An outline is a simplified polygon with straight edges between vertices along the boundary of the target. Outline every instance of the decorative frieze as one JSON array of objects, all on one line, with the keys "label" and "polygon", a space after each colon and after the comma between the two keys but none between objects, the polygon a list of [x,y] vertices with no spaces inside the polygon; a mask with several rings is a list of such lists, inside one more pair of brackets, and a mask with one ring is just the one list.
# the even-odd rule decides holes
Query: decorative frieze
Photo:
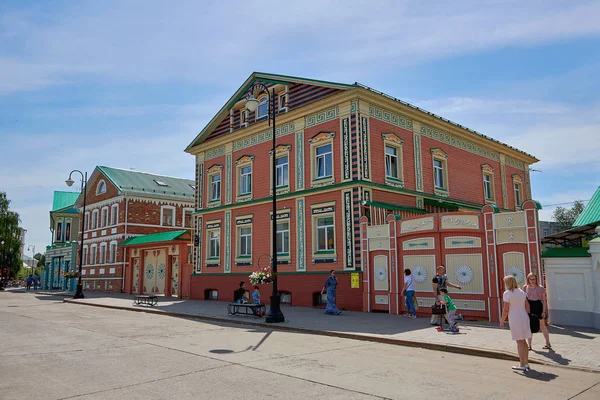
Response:
[{"label": "decorative frieze", "polygon": [[305,126],[306,128],[320,124],[325,122],[331,120],[335,119],[339,117],[339,106],[334,108],[330,109],[310,115],[305,118]]},{"label": "decorative frieze", "polygon": [[525,171],[526,170],[525,163],[513,159],[507,156],[505,159],[506,161],[506,165],[516,168],[520,170]]},{"label": "decorative frieze", "polygon": [[465,140],[430,127],[425,125],[421,125],[420,134],[430,138],[463,150],[491,159],[495,161],[500,161],[500,154]]},{"label": "decorative frieze", "polygon": [[350,180],[352,176],[351,175],[351,150],[350,127],[350,119],[348,118],[341,119],[342,135],[341,139],[342,153],[342,164],[343,180]]},{"label": "decorative frieze", "polygon": [[226,211],[225,214],[225,235],[224,233],[225,239],[225,252],[224,273],[231,273],[231,211]]},{"label": "decorative frieze", "polygon": [[413,127],[413,122],[408,118],[402,115],[393,113],[387,110],[374,106],[369,106],[369,116],[380,120],[394,125],[404,129],[412,131]]},{"label": "decorative frieze", "polygon": [[229,153],[226,156],[226,175],[225,198],[225,203],[227,204],[231,204],[232,200],[232,172],[233,168],[232,163],[232,155],[233,154]]},{"label": "decorative frieze", "polygon": [[343,209],[344,229],[345,251],[345,268],[350,269],[354,269],[354,256],[353,233],[354,232],[352,198],[352,191],[343,191]]},{"label": "decorative frieze", "polygon": [[209,160],[223,155],[225,154],[225,146],[220,146],[213,148],[206,151],[205,160]]},{"label": "decorative frieze", "polygon": [[[234,141],[233,144],[232,151],[237,151],[268,141],[272,140],[272,129],[269,129],[262,132],[240,139]],[[276,127],[276,138],[290,134],[295,131],[294,122],[289,123],[280,125],[281,126]]]},{"label": "decorative frieze", "polygon": [[297,271],[306,271],[306,267],[305,228],[305,202],[304,198],[300,198],[296,200],[296,211],[297,217],[296,226],[297,232],[296,237],[297,243]]},{"label": "decorative frieze", "polygon": [[370,180],[370,158],[369,139],[369,134],[368,117],[361,117],[360,132],[360,138],[362,154],[362,163],[363,179]]},{"label": "decorative frieze", "polygon": [[296,133],[296,164],[295,162],[296,168],[296,190],[304,189],[304,131],[300,131]]}]

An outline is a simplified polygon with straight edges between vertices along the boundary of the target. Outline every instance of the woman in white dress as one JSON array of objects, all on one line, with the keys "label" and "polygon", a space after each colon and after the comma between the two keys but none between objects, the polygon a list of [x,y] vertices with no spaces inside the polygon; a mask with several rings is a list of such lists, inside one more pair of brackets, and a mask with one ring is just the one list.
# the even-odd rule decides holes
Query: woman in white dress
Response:
[{"label": "woman in white dress", "polygon": [[509,275],[504,277],[505,291],[503,295],[503,300],[504,304],[502,316],[500,323],[500,328],[503,328],[506,320],[508,318],[512,339],[516,341],[520,364],[511,368],[522,371],[529,371],[528,356],[528,348],[527,339],[531,339],[532,337],[528,312],[529,312],[529,305],[525,292],[520,289],[514,276]]}]

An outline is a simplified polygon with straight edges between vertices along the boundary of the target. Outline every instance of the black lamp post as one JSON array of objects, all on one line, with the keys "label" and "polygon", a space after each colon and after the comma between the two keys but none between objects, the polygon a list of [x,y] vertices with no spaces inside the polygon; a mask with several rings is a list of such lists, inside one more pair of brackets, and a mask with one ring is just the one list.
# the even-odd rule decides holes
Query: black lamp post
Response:
[{"label": "black lamp post", "polygon": [[74,170],[69,174],[69,178],[65,181],[67,186],[71,187],[74,182],[71,178],[73,172],[78,172],[81,176],[81,191],[83,194],[83,208],[81,220],[81,233],[80,248],[79,255],[80,253],[79,272],[78,281],[76,289],[76,292],[73,297],[75,299],[84,298],[82,282],[82,272],[83,254],[83,250],[84,236],[86,223],[85,218],[86,200],[87,178],[87,171],[85,174],[78,170]]},{"label": "black lamp post", "polygon": [[284,322],[285,319],[280,307],[280,297],[278,292],[277,275],[277,210],[276,195],[277,191],[276,172],[276,132],[275,119],[276,115],[275,102],[275,89],[270,93],[267,87],[261,83],[256,83],[250,88],[250,92],[246,100],[245,106],[250,112],[255,112],[259,106],[259,102],[254,96],[254,92],[259,91],[259,93],[266,92],[267,96],[269,125],[272,123],[272,258],[273,287],[270,299],[270,307],[266,319],[266,323],[273,323]]}]

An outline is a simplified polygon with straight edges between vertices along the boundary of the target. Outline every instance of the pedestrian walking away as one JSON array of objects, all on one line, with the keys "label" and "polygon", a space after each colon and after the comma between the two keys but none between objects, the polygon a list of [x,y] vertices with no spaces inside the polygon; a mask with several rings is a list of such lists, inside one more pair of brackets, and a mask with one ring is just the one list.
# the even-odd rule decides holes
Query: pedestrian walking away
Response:
[{"label": "pedestrian walking away", "polygon": [[[448,286],[456,288],[460,290],[461,286],[455,284],[449,281],[446,273],[446,269],[444,265],[437,266],[436,275],[432,281],[432,286],[435,300],[436,298],[439,303],[444,297],[440,291],[443,288],[447,289]],[[441,326],[443,321],[444,315],[432,315],[431,320],[431,325],[437,325]]]},{"label": "pedestrian walking away", "polygon": [[411,269],[405,269],[404,272],[405,275],[404,280],[404,284],[402,292],[405,297],[405,301],[407,309],[407,316],[411,318],[416,318],[416,309],[414,299],[415,290],[414,289],[414,279],[411,274]]},{"label": "pedestrian walking away", "polygon": [[33,283],[33,278],[31,275],[26,278],[26,290],[30,291],[29,290],[31,289],[32,281]]},{"label": "pedestrian walking away", "polygon": [[[548,307],[545,290],[543,286],[539,285],[538,278],[535,274],[529,273],[527,276],[527,282],[525,286],[523,286],[523,291],[526,293],[530,309],[531,320],[538,319],[539,325],[539,330],[541,330],[546,343],[543,349],[551,349],[551,347],[547,325],[548,325]],[[532,337],[528,341],[528,349],[532,350]],[[532,333],[538,332],[536,330],[532,329]]]},{"label": "pedestrian walking away", "polygon": [[33,278],[33,282],[34,290],[37,290],[39,282],[39,277],[36,275],[34,275]]},{"label": "pedestrian walking away", "polygon": [[527,296],[524,291],[520,289],[518,284],[514,276],[510,275],[504,277],[504,281],[505,291],[503,295],[503,308],[502,317],[500,323],[500,328],[503,328],[508,317],[512,340],[516,340],[519,359],[519,365],[511,367],[515,370],[525,371],[529,370],[527,340],[532,338],[532,334],[530,328],[530,323],[528,313],[530,312],[527,300]]},{"label": "pedestrian walking away", "polygon": [[325,311],[326,314],[338,315],[342,312],[337,308],[336,301],[336,295],[337,279],[335,275],[335,271],[331,269],[330,275],[325,282],[322,290],[320,294],[327,292],[327,303]]}]

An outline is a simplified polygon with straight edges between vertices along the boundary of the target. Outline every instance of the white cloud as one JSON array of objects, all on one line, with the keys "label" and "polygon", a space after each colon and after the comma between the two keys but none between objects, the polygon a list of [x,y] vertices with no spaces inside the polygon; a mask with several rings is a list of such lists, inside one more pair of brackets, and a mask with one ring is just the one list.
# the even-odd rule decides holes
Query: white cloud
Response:
[{"label": "white cloud", "polygon": [[39,11],[7,13],[0,20],[0,44],[6,44],[9,50],[0,62],[0,72],[3,77],[0,93],[37,89],[47,85],[76,82],[85,77],[101,81],[146,82],[167,82],[172,80],[201,83],[233,78],[240,82],[253,70],[270,71],[273,58],[287,71],[299,73],[309,66],[320,67],[322,77],[329,75],[323,64],[344,66],[336,69],[336,79],[369,77],[374,61],[389,68],[509,46],[523,46],[555,40],[600,34],[596,16],[600,14],[600,3],[592,1],[574,3],[542,1],[511,1],[446,3],[349,1],[341,7],[339,1],[305,1],[297,4],[270,1],[210,3],[183,1],[174,4],[146,1],[143,8],[136,2],[108,2],[82,2],[80,6],[44,13],[45,18],[39,18]]}]

